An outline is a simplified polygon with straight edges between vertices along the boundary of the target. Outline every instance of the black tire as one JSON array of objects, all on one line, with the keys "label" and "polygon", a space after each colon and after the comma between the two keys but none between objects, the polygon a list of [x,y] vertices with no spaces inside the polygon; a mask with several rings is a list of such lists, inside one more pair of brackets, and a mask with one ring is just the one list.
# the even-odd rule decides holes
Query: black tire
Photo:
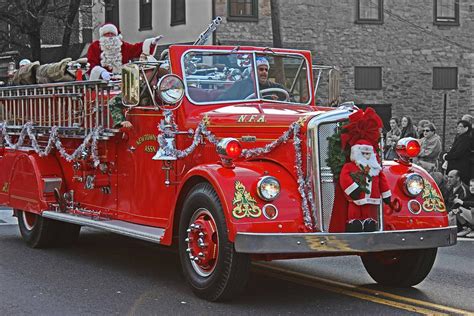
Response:
[{"label": "black tire", "polygon": [[361,258],[365,268],[371,277],[378,283],[384,285],[400,287],[411,287],[423,281],[430,272],[436,258],[437,248],[431,248],[427,249],[419,249],[399,251],[389,251],[385,252],[371,253],[361,256]]},{"label": "black tire", "polygon": [[20,233],[27,245],[33,248],[44,248],[56,246],[65,246],[74,243],[77,239],[79,235],[81,226],[48,219],[36,214],[19,210],[15,210],[17,216]]},{"label": "black tire", "polygon": [[184,203],[179,226],[179,253],[183,272],[194,293],[198,296],[210,301],[222,301],[230,298],[242,291],[247,282],[250,268],[250,257],[246,254],[236,253],[233,244],[228,239],[226,221],[219,198],[210,184],[206,183],[200,183],[188,194]]}]

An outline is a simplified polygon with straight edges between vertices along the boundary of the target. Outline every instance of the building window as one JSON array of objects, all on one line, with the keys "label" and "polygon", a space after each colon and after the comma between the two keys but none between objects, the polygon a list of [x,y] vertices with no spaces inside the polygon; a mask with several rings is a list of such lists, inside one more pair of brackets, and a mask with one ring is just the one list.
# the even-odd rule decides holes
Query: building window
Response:
[{"label": "building window", "polygon": [[112,23],[118,28],[120,28],[119,19],[119,0],[105,0],[105,22],[108,23]]},{"label": "building window", "polygon": [[185,0],[171,0],[171,26],[183,24],[187,23],[186,22],[186,13]]},{"label": "building window", "polygon": [[140,2],[140,9],[139,7],[140,15],[140,30],[143,30],[152,29],[152,1],[150,0],[139,0]]},{"label": "building window", "polygon": [[228,0],[228,21],[258,21],[258,0]]},{"label": "building window", "polygon": [[438,90],[452,90],[458,88],[458,67],[433,67],[433,89]]},{"label": "building window", "polygon": [[459,26],[459,0],[434,0],[434,25],[450,25]]},{"label": "building window", "polygon": [[357,0],[357,16],[356,23],[365,24],[383,24],[383,0]]},{"label": "building window", "polygon": [[382,67],[355,67],[355,90],[382,90]]}]

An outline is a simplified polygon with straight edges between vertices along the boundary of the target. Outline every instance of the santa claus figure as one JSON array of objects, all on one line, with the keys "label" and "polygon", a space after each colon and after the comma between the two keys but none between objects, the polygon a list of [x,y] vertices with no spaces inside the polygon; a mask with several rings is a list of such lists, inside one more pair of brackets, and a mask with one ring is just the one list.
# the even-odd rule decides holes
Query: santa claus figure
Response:
[{"label": "santa claus figure", "polygon": [[377,230],[377,215],[381,199],[389,205],[391,194],[387,181],[377,157],[371,142],[365,140],[359,139],[351,146],[350,157],[350,162],[345,163],[340,174],[339,181],[342,189],[348,201],[346,229],[347,232],[368,232]]},{"label": "santa claus figure", "polygon": [[87,55],[88,61],[90,65],[90,73],[89,80],[96,80],[100,79],[109,80],[112,74],[121,72],[122,65],[127,63],[134,59],[139,58],[141,54],[150,55],[154,50],[156,44],[162,36],[147,39],[143,42],[133,44],[123,41],[116,26],[112,24],[104,24],[99,30],[100,39],[93,42],[89,47]]}]

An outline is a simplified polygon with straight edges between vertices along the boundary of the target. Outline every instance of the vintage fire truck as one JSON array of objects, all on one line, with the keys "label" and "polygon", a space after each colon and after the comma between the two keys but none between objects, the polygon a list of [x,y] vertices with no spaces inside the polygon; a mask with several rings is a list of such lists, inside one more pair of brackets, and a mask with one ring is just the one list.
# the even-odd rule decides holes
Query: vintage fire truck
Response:
[{"label": "vintage fire truck", "polygon": [[[121,82],[83,81],[5,87],[0,89],[0,114],[2,146],[0,150],[0,204],[13,208],[22,237],[29,246],[36,248],[71,244],[78,238],[81,226],[88,226],[164,245],[177,247],[185,277],[197,296],[213,301],[230,298],[238,293],[246,283],[251,261],[350,255],[360,256],[367,271],[375,281],[385,285],[414,286],[425,278],[433,265],[438,248],[456,244],[456,227],[450,225],[440,190],[427,172],[410,161],[419,151],[419,144],[413,139],[401,139],[397,146],[398,160],[384,162],[383,172],[389,180],[393,203],[379,207],[376,232],[346,233],[337,213],[345,211],[336,208],[335,193],[338,187],[327,161],[331,153],[329,140],[356,109],[352,103],[336,104],[331,107],[318,106],[314,82],[320,83],[320,66],[314,71],[310,51],[237,46],[174,45],[163,60],[131,63],[124,68]],[[123,100],[125,118],[134,126],[130,129],[119,129],[110,117],[109,100],[120,94]],[[265,57],[271,67],[269,77],[281,84],[277,87],[261,89],[256,68],[256,59]],[[338,85],[334,75],[329,90]]]}]

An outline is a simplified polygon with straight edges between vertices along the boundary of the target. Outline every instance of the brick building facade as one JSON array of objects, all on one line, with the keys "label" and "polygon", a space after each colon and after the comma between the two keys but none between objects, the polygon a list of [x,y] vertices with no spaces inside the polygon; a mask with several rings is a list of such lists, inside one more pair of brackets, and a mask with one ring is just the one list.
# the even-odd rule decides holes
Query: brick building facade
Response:
[{"label": "brick building facade", "polygon": [[[352,100],[359,105],[373,105],[384,115],[385,121],[392,115],[398,117],[409,114],[415,122],[421,119],[428,119],[436,124],[439,135],[443,134],[444,95],[447,94],[446,123],[446,145],[450,144],[456,132],[455,123],[464,113],[474,114],[474,42],[472,38],[474,31],[474,0],[419,0],[415,1],[397,0],[287,0],[279,2],[281,36],[284,47],[310,49],[313,53],[313,62],[338,66],[342,71],[341,93],[344,100]],[[262,46],[272,46],[271,0],[215,0],[215,13],[226,18],[216,36],[221,44],[246,44]]]}]

